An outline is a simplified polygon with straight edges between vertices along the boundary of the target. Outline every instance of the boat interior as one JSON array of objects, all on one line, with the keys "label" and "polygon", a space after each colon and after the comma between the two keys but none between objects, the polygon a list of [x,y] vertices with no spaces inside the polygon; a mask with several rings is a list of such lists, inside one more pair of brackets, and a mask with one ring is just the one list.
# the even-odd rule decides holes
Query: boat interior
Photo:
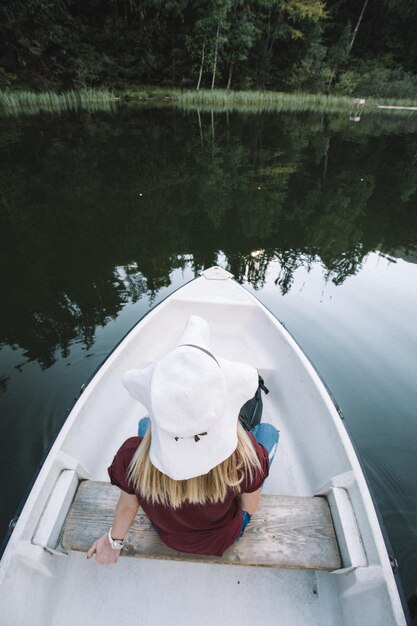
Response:
[{"label": "boat interior", "polygon": [[[213,281],[213,287],[193,281],[147,315],[110,356],[77,402],[47,460],[11,540],[1,576],[0,622],[5,625],[74,626],[137,624],[153,626],[171,623],[202,626],[230,624],[252,626],[256,623],[319,626],[349,626],[405,624],[394,591],[387,582],[386,564],[381,561],[381,548],[375,538],[375,520],[367,500],[368,494],[342,421],[318,376],[295,342],[277,324],[275,320],[237,285],[228,285],[229,281]],[[339,571],[331,572],[120,557],[117,565],[104,567],[75,550],[64,555],[53,544],[48,551],[43,544],[59,534],[63,519],[48,521],[48,507],[53,489],[63,470],[72,469],[78,479],[108,481],[107,468],[124,439],[136,434],[138,420],[146,414],[146,409],[128,395],[121,383],[121,374],[133,367],[141,368],[153,362],[173,346],[191,314],[203,315],[212,328],[212,349],[215,354],[250,363],[258,369],[270,391],[264,398],[263,420],[271,423],[280,430],[279,448],[263,490],[265,494],[312,496],[322,494],[334,498],[333,511],[343,565]],[[338,489],[346,495],[341,505],[337,498]],[[63,500],[70,500],[72,485]]]}]

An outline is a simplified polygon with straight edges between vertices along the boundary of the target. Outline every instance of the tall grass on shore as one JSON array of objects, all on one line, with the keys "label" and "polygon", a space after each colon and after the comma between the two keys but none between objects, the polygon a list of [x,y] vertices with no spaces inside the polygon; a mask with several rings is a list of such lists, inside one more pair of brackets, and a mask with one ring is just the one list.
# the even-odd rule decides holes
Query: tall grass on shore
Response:
[{"label": "tall grass on shore", "polygon": [[177,105],[184,109],[205,108],[220,112],[225,111],[258,112],[301,111],[318,111],[338,113],[349,112],[352,108],[352,98],[342,97],[331,97],[319,94],[291,94],[276,92],[260,91],[199,90],[182,92],[177,98]]},{"label": "tall grass on shore", "polygon": [[[194,90],[196,91],[185,91],[178,94],[174,103],[183,110],[193,110],[223,112],[230,111],[249,113],[278,112],[282,111],[295,112],[311,112],[355,115],[355,113],[366,114],[379,114],[394,113],[404,115],[416,115],[417,111],[417,102],[408,100],[378,99],[373,98],[365,99],[365,104],[358,104],[354,98],[347,96],[332,96],[321,94],[295,93],[286,93],[263,91]],[[379,109],[377,105],[415,106],[416,110],[390,109]]]},{"label": "tall grass on shore", "polygon": [[61,93],[47,92],[42,92],[38,93],[29,91],[0,91],[0,114],[5,115],[37,114],[42,111],[53,112],[59,112],[69,110],[86,110],[91,112],[115,110],[117,100],[114,93],[105,89],[83,89],[85,90],[74,91],[74,90]]},{"label": "tall grass on shore", "polygon": [[181,89],[172,87],[146,86],[136,86],[128,88],[121,91],[120,95],[122,99],[136,101],[134,100],[145,101],[159,100],[167,102],[168,101],[174,100],[181,94]]},{"label": "tall grass on shore", "polygon": [[[287,93],[268,91],[195,90],[183,90],[170,88],[138,86],[122,91],[118,99],[112,91],[105,89],[89,89],[59,93],[49,92],[38,93],[27,91],[0,91],[0,114],[7,115],[35,114],[42,111],[59,112],[66,110],[111,111],[115,110],[119,100],[126,103],[156,106],[174,106],[186,111],[217,112],[265,113],[274,112],[308,112],[346,115],[353,118],[363,115],[381,116],[398,115],[404,118],[417,117],[417,101],[413,100],[365,98],[364,104],[353,97],[302,93]],[[415,110],[396,108],[377,108],[380,106],[415,107]]]}]

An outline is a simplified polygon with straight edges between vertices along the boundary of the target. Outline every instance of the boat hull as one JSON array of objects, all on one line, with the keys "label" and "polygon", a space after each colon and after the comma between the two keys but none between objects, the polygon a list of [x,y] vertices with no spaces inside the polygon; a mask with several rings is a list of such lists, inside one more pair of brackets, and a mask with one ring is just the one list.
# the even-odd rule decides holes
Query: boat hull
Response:
[{"label": "boat hull", "polygon": [[[223,270],[212,268],[200,277],[178,290],[144,317],[118,346],[89,383],[70,414],[48,456],[19,519],[2,559],[0,570],[0,615],[11,615],[8,624],[36,624],[42,625],[138,623],[160,624],[174,620],[181,624],[253,624],[260,620],[267,624],[281,623],[289,626],[302,624],[363,626],[365,614],[368,626],[406,625],[406,621],[376,514],[361,468],[339,413],[315,369],[291,336],[272,314]],[[120,558],[116,567],[103,568],[75,553],[59,557],[35,542],[54,485],[64,470],[72,470],[81,478],[107,480],[106,470],[121,442],[135,433],[137,421],[146,413],[146,408],[130,398],[120,380],[127,369],[145,367],[159,358],[174,345],[191,314],[202,315],[212,328],[212,350],[220,356],[249,363],[258,369],[270,390],[264,401],[264,420],[272,422],[281,432],[280,450],[264,488],[265,493],[306,496],[322,493],[334,499],[343,493],[346,503],[334,503],[335,516],[340,518],[342,541],[346,540],[344,567],[336,573],[262,569],[202,564],[145,561]],[[342,507],[350,507],[353,512],[350,528]],[[29,609],[24,600],[29,588],[35,604]],[[53,612],[49,604],[51,596],[55,599]]]}]

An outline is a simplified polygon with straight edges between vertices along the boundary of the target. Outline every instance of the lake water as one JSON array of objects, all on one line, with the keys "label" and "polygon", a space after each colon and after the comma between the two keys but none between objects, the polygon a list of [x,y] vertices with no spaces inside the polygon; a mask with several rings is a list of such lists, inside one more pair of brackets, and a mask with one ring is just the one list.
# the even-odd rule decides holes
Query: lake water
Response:
[{"label": "lake water", "polygon": [[0,431],[2,491],[0,518],[2,536],[82,385],[134,323],[154,305],[203,269],[217,263],[227,268],[282,320],[314,363],[340,405],[363,464],[397,558],[406,596],[411,597],[417,585],[417,314],[417,122],[399,118],[375,118],[354,123],[345,118],[316,115],[187,113],[168,108],[124,108],[111,113],[72,112],[0,119],[1,170],[0,175],[1,310],[0,315]]}]

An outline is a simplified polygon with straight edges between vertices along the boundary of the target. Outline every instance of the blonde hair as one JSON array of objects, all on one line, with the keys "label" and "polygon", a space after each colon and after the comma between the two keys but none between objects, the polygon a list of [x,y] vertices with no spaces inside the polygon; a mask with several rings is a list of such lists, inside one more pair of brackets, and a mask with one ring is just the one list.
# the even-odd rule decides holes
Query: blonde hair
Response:
[{"label": "blonde hair", "polygon": [[252,481],[256,470],[262,471],[260,462],[250,439],[243,427],[239,422],[237,427],[238,443],[236,450],[224,461],[210,470],[207,474],[185,480],[175,480],[160,471],[151,463],[149,455],[151,440],[151,427],[148,428],[144,438],[136,451],[128,468],[128,479],[139,495],[152,504],[161,504],[176,509],[186,502],[193,504],[200,504],[222,502],[226,499],[228,489],[232,488],[239,494],[239,486],[245,475]]}]

